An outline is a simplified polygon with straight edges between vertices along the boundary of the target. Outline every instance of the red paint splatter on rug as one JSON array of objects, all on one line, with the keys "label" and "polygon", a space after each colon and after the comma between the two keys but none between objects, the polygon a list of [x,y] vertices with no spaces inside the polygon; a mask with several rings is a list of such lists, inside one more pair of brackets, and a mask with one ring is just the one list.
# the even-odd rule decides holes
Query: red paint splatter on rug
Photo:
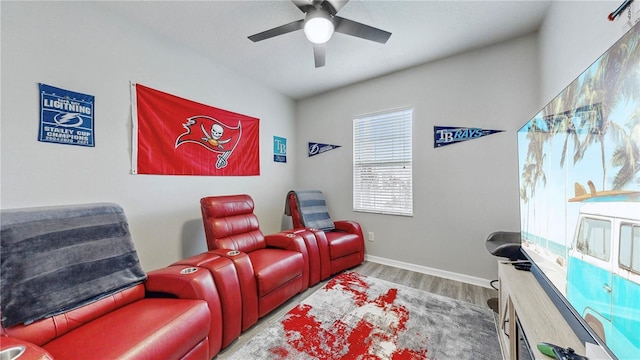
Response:
[{"label": "red paint splatter on rug", "polygon": [[[358,319],[354,326],[344,321],[346,318],[336,320],[330,324],[324,324],[311,314],[312,308],[309,304],[300,304],[289,312],[281,322],[286,335],[287,343],[297,351],[321,359],[400,360],[427,359],[427,349],[399,349],[396,344],[400,334],[407,329],[406,325],[410,316],[409,312],[404,306],[395,304],[397,289],[393,288],[373,299],[369,299],[368,293],[369,287],[363,276],[356,273],[344,273],[330,280],[325,287],[326,291],[343,291],[350,294],[356,309],[344,316],[350,319]],[[283,347],[270,349],[274,355],[285,359],[291,352]]]},{"label": "red paint splatter on rug", "polygon": [[270,351],[271,353],[278,358],[282,359],[286,358],[289,354],[288,350],[282,347],[271,348]]},{"label": "red paint splatter on rug", "polygon": [[288,344],[297,350],[319,358],[324,358],[329,359],[335,346],[340,343],[341,339],[336,337],[336,334],[322,328],[321,323],[313,316],[309,314],[312,306],[301,304],[290,311],[282,322],[286,335]]},{"label": "red paint splatter on rug", "polygon": [[417,350],[403,349],[402,349],[397,351],[392,355],[391,359],[394,360],[409,360],[426,359],[427,349],[415,351]]},{"label": "red paint splatter on rug", "polygon": [[369,284],[364,280],[360,274],[353,272],[349,273],[344,273],[331,279],[324,287],[324,291],[331,291],[338,287],[341,287],[343,291],[351,292],[356,305],[360,306],[368,300],[367,291],[369,288]]}]

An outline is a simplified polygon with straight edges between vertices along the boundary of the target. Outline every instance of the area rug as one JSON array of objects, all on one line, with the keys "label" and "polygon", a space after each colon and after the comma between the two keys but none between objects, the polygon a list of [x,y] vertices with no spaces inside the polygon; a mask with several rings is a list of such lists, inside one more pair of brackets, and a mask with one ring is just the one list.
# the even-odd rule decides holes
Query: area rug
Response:
[{"label": "area rug", "polygon": [[497,360],[502,358],[492,311],[487,308],[422,291],[353,272],[347,272],[336,276],[298,305],[252,338],[228,358],[237,360],[258,359],[360,359],[366,360],[389,359],[395,360],[414,359],[442,360],[447,359],[478,359]]}]

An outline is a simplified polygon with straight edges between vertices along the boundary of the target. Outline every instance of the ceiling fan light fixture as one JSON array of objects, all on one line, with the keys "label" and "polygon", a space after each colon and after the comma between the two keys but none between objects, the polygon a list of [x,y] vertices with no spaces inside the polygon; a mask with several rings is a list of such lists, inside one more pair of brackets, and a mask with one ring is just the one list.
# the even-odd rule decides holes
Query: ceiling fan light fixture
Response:
[{"label": "ceiling fan light fixture", "polygon": [[309,41],[315,44],[325,44],[332,36],[335,29],[331,16],[327,12],[320,10],[308,12],[305,18],[304,25],[304,32]]}]

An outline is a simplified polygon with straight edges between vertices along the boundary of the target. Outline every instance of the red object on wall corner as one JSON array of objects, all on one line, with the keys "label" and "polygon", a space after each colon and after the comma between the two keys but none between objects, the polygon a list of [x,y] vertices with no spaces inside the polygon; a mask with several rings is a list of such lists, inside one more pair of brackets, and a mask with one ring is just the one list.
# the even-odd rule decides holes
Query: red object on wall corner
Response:
[{"label": "red object on wall corner", "polygon": [[614,21],[616,17],[620,15],[634,0],[625,0],[617,9],[608,15],[608,20],[610,21]]}]

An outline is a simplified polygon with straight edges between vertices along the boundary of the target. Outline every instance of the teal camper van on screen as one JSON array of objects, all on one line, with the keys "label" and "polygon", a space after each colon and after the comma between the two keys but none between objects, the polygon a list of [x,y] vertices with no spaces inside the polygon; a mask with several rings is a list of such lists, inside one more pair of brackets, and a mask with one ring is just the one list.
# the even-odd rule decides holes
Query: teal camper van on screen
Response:
[{"label": "teal camper van on screen", "polygon": [[608,202],[593,202],[584,204],[581,208],[573,244],[569,254],[567,268],[567,298],[595,332],[620,359],[637,359],[640,355],[640,318],[638,314],[637,304],[640,298],[640,203]]}]

